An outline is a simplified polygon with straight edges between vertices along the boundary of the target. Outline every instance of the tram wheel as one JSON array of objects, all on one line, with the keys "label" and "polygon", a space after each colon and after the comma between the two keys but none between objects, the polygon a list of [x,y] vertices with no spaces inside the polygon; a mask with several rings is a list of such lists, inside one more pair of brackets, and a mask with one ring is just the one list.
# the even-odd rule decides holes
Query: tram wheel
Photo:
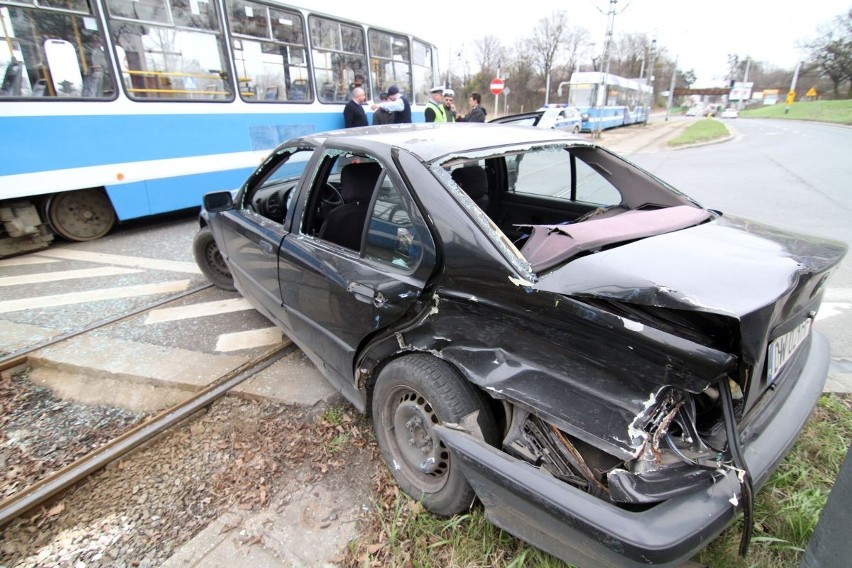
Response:
[{"label": "tram wheel", "polygon": [[116,216],[108,197],[102,192],[93,189],[58,193],[50,197],[45,206],[48,222],[52,230],[57,234],[71,241],[88,241],[100,238],[107,234],[115,224]]}]

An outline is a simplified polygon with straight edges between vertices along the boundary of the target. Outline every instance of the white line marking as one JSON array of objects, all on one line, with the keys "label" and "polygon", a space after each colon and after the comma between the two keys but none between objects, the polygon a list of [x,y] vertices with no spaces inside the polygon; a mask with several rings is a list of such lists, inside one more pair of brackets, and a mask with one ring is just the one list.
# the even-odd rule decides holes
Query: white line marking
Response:
[{"label": "white line marking", "polygon": [[35,265],[58,262],[55,259],[39,258],[31,256],[21,256],[23,257],[9,258],[11,259],[0,260],[0,268],[16,266]]},{"label": "white line marking", "polygon": [[190,279],[170,282],[86,291],[66,294],[53,295],[6,301],[0,301],[0,313],[5,313],[17,311],[75,304],[148,295],[182,292],[189,286]]},{"label": "white line marking", "polygon": [[227,352],[256,347],[274,345],[283,341],[283,333],[276,327],[258,329],[249,331],[232,333],[220,335],[216,347],[216,351]]},{"label": "white line marking", "polygon": [[832,302],[823,302],[815,319],[817,321],[823,320],[833,316],[838,315],[851,308],[852,308],[852,304],[848,303]]},{"label": "white line marking", "polygon": [[74,279],[102,277],[138,273],[142,271],[135,269],[112,267],[97,267],[99,268],[62,271],[17,276],[0,278],[0,287],[27,284],[34,284],[67,280]]},{"label": "white line marking", "polygon": [[830,288],[826,290],[823,301],[829,301],[840,302],[843,301],[848,302],[852,302],[852,288]]},{"label": "white line marking", "polygon": [[191,262],[173,261],[157,259],[80,251],[58,248],[36,253],[40,256],[58,258],[66,260],[76,260],[149,269],[196,274],[202,274],[196,263]]},{"label": "white line marking", "polygon": [[225,300],[201,303],[190,305],[158,309],[150,312],[145,322],[145,325],[202,317],[253,309],[251,305],[243,298],[237,298]]}]

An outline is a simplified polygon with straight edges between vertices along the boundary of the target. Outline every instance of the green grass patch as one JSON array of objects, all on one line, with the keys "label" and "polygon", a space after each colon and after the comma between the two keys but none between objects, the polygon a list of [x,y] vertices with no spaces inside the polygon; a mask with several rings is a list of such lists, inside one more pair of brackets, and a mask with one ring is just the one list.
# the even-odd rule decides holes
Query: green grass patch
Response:
[{"label": "green grass patch", "polygon": [[[825,394],[792,450],[757,496],[755,512],[755,532],[747,559],[739,558],[738,549],[742,527],[740,519],[724,532],[693,560],[704,565],[732,568],[798,566],[842,463],[852,436],[852,395]],[[392,480],[386,468],[382,467],[376,480],[375,507],[367,519],[358,539],[352,542],[343,564],[349,568],[384,566],[450,567],[545,568],[566,567],[565,563],[513,537],[490,524],[485,518],[481,506],[477,505],[469,513],[446,519],[429,514],[420,504],[405,497]]]},{"label": "green grass patch", "polygon": [[724,566],[734,568],[759,567],[798,566],[844,459],[852,436],[852,397],[834,394],[823,394],[814,414],[796,444],[781,465],[757,495],[755,511],[755,532],[747,559],[743,559],[736,555],[742,528],[741,518],[695,558],[697,562],[711,566]]},{"label": "green grass patch", "polygon": [[687,128],[677,137],[669,141],[667,145],[674,146],[680,146],[711,141],[723,138],[728,136],[729,132],[727,128],[722,122],[712,119],[701,119],[696,121]]},{"label": "green grass patch", "polygon": [[796,102],[787,110],[787,106],[783,103],[740,111],[740,116],[744,118],[769,118],[807,120],[852,125],[852,99],[845,100],[819,101],[810,101]]}]

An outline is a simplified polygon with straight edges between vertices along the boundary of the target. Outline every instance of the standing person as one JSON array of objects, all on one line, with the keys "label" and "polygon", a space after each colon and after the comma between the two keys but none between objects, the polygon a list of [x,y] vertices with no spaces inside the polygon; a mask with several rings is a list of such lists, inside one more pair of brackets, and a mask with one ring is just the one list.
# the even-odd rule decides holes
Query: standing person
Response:
[{"label": "standing person", "polygon": [[456,122],[456,108],[454,102],[454,91],[451,89],[445,89],[443,92],[443,101],[447,122]]},{"label": "standing person", "polygon": [[435,86],[430,91],[430,95],[431,99],[427,102],[425,112],[425,120],[427,123],[432,122],[447,122],[446,110],[443,103],[443,87],[439,86]]},{"label": "standing person", "polygon": [[366,99],[366,94],[363,88],[357,87],[352,90],[350,101],[345,105],[343,112],[345,128],[368,126],[367,117],[362,105]]},{"label": "standing person", "polygon": [[457,121],[472,122],[477,122],[484,123],[486,118],[486,112],[485,108],[481,106],[481,94],[477,92],[473,92],[469,98],[469,103],[470,109],[467,115],[461,116],[456,118]]},{"label": "standing person", "polygon": [[374,110],[372,121],[373,125],[393,124],[395,116],[393,112],[389,111],[381,106],[382,103],[390,102],[388,94],[383,92],[380,96],[381,103],[372,106]]},{"label": "standing person", "polygon": [[401,94],[397,85],[391,85],[387,92],[389,101],[378,104],[373,104],[371,107],[374,111],[380,108],[393,113],[393,124],[412,123],[411,107],[407,98]]}]

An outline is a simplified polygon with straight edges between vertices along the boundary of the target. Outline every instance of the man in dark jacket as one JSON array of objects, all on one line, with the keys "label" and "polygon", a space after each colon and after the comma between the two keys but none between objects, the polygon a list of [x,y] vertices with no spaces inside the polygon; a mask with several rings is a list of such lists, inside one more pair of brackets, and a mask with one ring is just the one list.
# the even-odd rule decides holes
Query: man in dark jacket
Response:
[{"label": "man in dark jacket", "polygon": [[379,106],[374,111],[372,122],[373,125],[394,124],[395,114],[381,107],[381,103],[389,102],[389,97],[387,93],[381,93]]},{"label": "man in dark jacket", "polygon": [[457,117],[456,121],[473,122],[485,122],[486,114],[486,110],[481,105],[481,97],[480,93],[474,92],[469,98],[470,111],[464,117]]},{"label": "man in dark jacket", "polygon": [[393,124],[412,123],[411,107],[409,102],[406,97],[401,94],[397,85],[391,85],[387,92],[389,101],[378,104],[373,104],[371,107],[374,111],[380,108],[393,113]]},{"label": "man in dark jacket", "polygon": [[367,117],[362,105],[366,99],[366,93],[362,88],[357,87],[352,90],[350,101],[345,105],[343,112],[345,128],[368,126]]}]

